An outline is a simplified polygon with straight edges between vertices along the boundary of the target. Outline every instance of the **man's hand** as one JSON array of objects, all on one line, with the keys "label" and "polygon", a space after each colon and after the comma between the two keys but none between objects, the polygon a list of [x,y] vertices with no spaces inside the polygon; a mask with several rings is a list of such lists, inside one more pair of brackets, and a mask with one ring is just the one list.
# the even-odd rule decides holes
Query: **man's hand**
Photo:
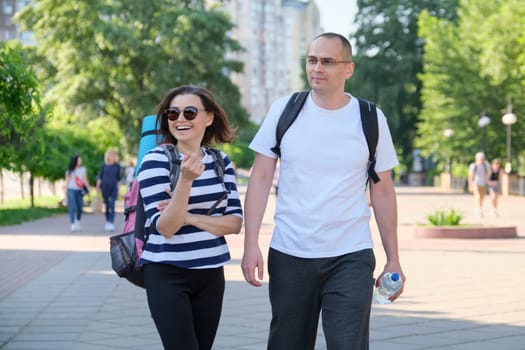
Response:
[{"label": "man's hand", "polygon": [[385,273],[389,272],[391,273],[396,272],[399,274],[402,281],[402,286],[399,291],[390,297],[389,296],[389,301],[394,302],[403,292],[406,281],[406,277],[402,270],[400,265],[398,264],[400,263],[387,263],[382,273],[377,277],[376,281],[375,286],[378,287],[382,278]]},{"label": "man's hand", "polygon": [[[241,268],[245,279],[248,283],[254,286],[258,287],[262,286],[261,280],[263,280],[264,270],[264,263],[261,251],[259,247],[256,247],[251,249],[245,249],[241,264]],[[257,279],[255,274],[255,270],[257,270]]]}]

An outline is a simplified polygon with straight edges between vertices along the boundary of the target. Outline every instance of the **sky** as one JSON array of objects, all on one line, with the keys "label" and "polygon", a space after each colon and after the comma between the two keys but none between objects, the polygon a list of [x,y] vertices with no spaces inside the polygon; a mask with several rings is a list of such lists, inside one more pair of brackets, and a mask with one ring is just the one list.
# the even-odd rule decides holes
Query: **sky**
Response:
[{"label": "sky", "polygon": [[321,18],[321,24],[323,31],[335,32],[348,37],[348,35],[353,28],[352,25],[355,14],[357,11],[357,0],[314,0],[319,9]]}]

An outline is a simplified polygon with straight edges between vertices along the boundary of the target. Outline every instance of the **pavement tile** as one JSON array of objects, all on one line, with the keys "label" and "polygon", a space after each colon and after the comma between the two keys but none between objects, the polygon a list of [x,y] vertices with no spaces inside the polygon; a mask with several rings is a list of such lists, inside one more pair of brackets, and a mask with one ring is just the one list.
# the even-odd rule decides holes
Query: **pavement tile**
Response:
[{"label": "pavement tile", "polygon": [[[403,268],[408,278],[403,296],[392,305],[373,305],[371,319],[371,350],[456,349],[499,349],[504,350],[525,349],[525,305],[522,301],[525,290],[525,280],[518,278],[522,272],[525,253],[525,197],[506,197],[501,199],[500,218],[475,218],[472,195],[424,187],[397,188],[399,213],[399,245]],[[0,251],[6,258],[0,269],[0,349],[59,349],[87,350],[144,349],[153,350],[162,348],[148,309],[144,290],[133,286],[113,273],[108,252],[108,233],[102,230],[104,221],[102,214],[84,213],[82,233],[70,234],[66,215],[8,227],[0,227]],[[224,268],[227,280],[223,312],[214,349],[242,350],[265,349],[269,323],[271,318],[266,275],[261,288],[255,288],[245,283],[240,268],[243,234],[227,237],[233,260]],[[515,225],[520,237],[513,239],[421,239],[414,236],[412,228],[415,223],[421,224],[433,209],[456,207],[465,214],[465,223],[485,225]],[[259,241],[265,257],[271,236],[273,199],[270,197],[270,207],[265,216]],[[372,221],[378,272],[384,264],[384,256],[376,227]],[[316,350],[326,349],[321,326],[318,332]],[[122,228],[122,213],[117,213],[117,233]]]}]

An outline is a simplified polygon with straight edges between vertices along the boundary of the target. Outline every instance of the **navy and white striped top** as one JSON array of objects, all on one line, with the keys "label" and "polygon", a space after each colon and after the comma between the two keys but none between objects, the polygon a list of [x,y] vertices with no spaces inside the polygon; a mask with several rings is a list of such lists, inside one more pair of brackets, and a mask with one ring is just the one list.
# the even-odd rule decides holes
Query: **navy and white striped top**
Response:
[{"label": "navy and white striped top", "polygon": [[[151,231],[140,260],[142,264],[157,262],[174,265],[183,268],[209,268],[222,266],[231,259],[225,238],[217,236],[193,226],[187,225],[181,227],[171,238],[167,238],[159,233],[156,227],[160,212],[157,208],[158,201],[169,199],[169,195],[164,190],[170,187],[169,178],[169,167],[168,158],[161,147],[157,147],[144,155],[137,178],[140,185],[140,192],[143,198],[146,216],[145,231],[152,225],[156,228]],[[226,198],[220,202],[210,215],[214,216],[227,215],[234,215],[242,217],[242,210],[235,179],[235,173],[230,159],[221,151],[221,156],[224,160],[225,166],[224,185],[214,169],[214,159],[209,150],[203,147],[205,154],[203,161],[205,168],[203,174],[194,180],[190,193],[188,204],[188,212],[195,214],[206,214],[213,204],[229,190]]]}]

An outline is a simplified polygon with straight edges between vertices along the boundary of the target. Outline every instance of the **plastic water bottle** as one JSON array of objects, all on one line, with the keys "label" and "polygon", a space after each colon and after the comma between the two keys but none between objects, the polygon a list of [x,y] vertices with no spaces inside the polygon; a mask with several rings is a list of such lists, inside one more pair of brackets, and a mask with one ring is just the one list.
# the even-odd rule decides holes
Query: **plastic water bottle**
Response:
[{"label": "plastic water bottle", "polygon": [[384,274],[380,284],[376,289],[374,299],[379,304],[387,304],[392,302],[388,298],[394,294],[399,291],[403,283],[398,273],[394,272],[395,273],[386,273]]}]

